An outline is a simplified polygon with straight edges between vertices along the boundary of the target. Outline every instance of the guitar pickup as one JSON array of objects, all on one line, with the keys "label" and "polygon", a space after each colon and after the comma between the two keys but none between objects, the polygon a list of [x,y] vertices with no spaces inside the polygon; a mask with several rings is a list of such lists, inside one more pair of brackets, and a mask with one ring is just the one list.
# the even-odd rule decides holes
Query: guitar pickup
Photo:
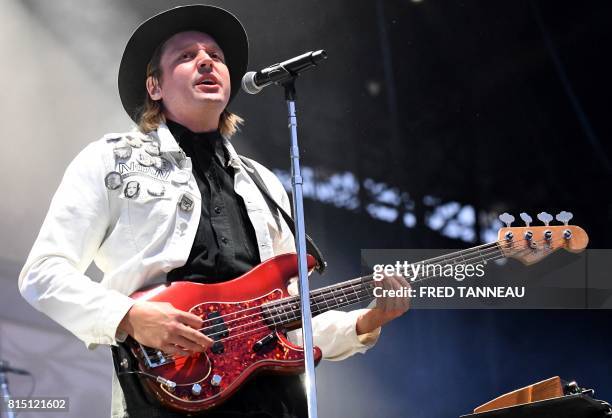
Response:
[{"label": "guitar pickup", "polygon": [[221,340],[229,336],[229,331],[222,317],[218,311],[208,313],[207,318],[210,324],[204,334],[212,338],[214,342],[211,348],[211,352],[214,354],[220,354],[224,352],[224,345]]},{"label": "guitar pickup", "polygon": [[266,346],[277,339],[276,333],[272,332],[271,333],[267,335],[255,343],[254,343],[253,347],[253,351],[257,352],[259,351]]},{"label": "guitar pickup", "polygon": [[218,341],[229,336],[229,332],[220,313],[216,311],[207,314],[207,319],[210,324],[207,328],[206,335],[213,339],[214,341]]}]

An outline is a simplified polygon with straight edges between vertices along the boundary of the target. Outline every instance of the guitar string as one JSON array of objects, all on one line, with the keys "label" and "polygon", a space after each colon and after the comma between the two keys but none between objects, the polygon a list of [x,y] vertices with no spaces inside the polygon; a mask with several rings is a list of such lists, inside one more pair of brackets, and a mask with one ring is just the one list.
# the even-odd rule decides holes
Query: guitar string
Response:
[{"label": "guitar string", "polygon": [[[424,260],[415,264],[425,265],[432,264],[436,260],[452,261],[456,265],[455,260],[461,258],[461,262],[465,262],[467,256],[474,256],[477,252],[479,257],[472,257],[467,260],[472,260],[485,257],[493,253],[504,250],[498,244],[507,244],[506,240],[500,240],[468,249]],[[299,298],[295,295],[289,297],[229,313],[210,319],[203,320],[203,324],[216,319],[223,318],[262,308],[271,309],[277,306],[288,305],[299,303]],[[373,276],[371,275],[356,278],[343,283],[335,284],[322,288],[311,291],[311,299],[324,299],[329,290],[336,291],[344,290],[341,288],[351,287],[354,283],[361,282],[365,279]],[[233,322],[243,320],[252,316],[258,315],[259,311],[252,314],[226,321],[225,324],[229,324]],[[217,325],[199,327],[198,331],[204,331],[217,326]],[[513,241],[511,246],[506,246],[506,249],[515,250],[517,245]],[[321,302],[314,302],[315,305],[328,302],[324,300]],[[534,240],[534,242],[541,242],[546,240]],[[404,278],[411,279],[407,274]],[[420,280],[412,280],[413,283]]]},{"label": "guitar string", "polygon": [[[235,329],[265,321],[265,319],[253,322],[247,323],[237,327],[229,328],[226,330],[215,333],[208,335],[210,337],[218,335],[219,333],[223,333],[227,331],[235,330]],[[371,275],[359,278],[360,284],[355,283],[348,286],[352,291],[356,288],[354,287],[361,288],[366,284],[363,280],[366,277],[369,283]],[[488,261],[494,260],[503,257],[505,257],[502,251],[498,250],[495,250],[486,255],[488,256],[497,253],[499,254],[499,257],[494,256],[490,258],[484,258]],[[266,319],[271,319],[282,318],[283,314],[284,316],[290,315],[287,313],[275,313]],[[472,260],[476,260],[483,257],[478,257],[474,258],[470,258],[463,261],[468,263]],[[425,280],[426,279],[433,278],[436,276],[426,277],[422,277],[421,280],[416,280],[412,283]],[[533,251],[533,248],[527,248],[518,251]],[[327,303],[327,299],[322,302],[315,303],[315,305],[320,305],[323,303]],[[332,296],[334,300],[336,300],[336,296]],[[262,307],[268,308],[268,306],[264,305]],[[318,306],[314,309],[321,309]],[[329,308],[329,305],[326,307]]]},{"label": "guitar string", "polygon": [[[505,243],[508,241],[503,240],[499,240],[490,243],[482,244],[478,246],[448,254],[443,255],[421,261],[413,264],[431,264],[438,260],[443,260],[448,261],[469,255],[470,256],[477,252],[482,255],[481,251],[492,249],[497,251],[498,244]],[[259,305],[240,310],[213,318],[202,320],[203,327],[197,330],[204,330],[207,328],[204,324],[233,315],[240,314],[252,310],[256,310],[265,305]],[[315,298],[319,296],[331,287],[336,287],[338,284],[321,288],[311,291],[312,298]],[[287,301],[282,302],[280,300],[267,303],[266,306],[277,304],[287,303]],[[229,323],[246,318],[247,316],[243,316],[243,317],[228,321],[226,322]],[[351,280],[358,280],[364,278],[362,277]],[[251,315],[256,315],[259,313],[257,312]],[[289,299],[293,297],[285,298],[283,299]]]},{"label": "guitar string", "polygon": [[[366,298],[353,301],[348,301],[343,303],[339,303],[334,307],[342,307],[354,304],[367,299],[374,299],[369,292],[369,288],[361,286],[359,289],[360,292],[366,292]],[[249,330],[249,331],[241,333],[227,337],[222,338],[216,341],[222,341],[237,337],[243,335],[247,333],[253,332],[256,330]],[[486,259],[488,261],[492,261],[501,258],[506,258],[501,251],[498,256],[494,256]],[[277,315],[274,315],[270,318],[278,318],[282,320],[282,315],[289,315],[287,314],[281,314]],[[261,322],[265,322],[265,320],[260,320],[249,323],[251,325],[256,324]],[[529,250],[533,251],[533,248],[527,248],[522,250],[518,252],[529,251]],[[241,327],[235,327],[227,330],[227,331],[235,329]],[[257,328],[262,329],[268,328],[266,327]],[[552,247],[549,251],[553,251]],[[292,319],[296,320],[299,318],[294,318]],[[274,327],[278,324],[273,324]],[[427,278],[434,278],[433,276]]]},{"label": "guitar string", "polygon": [[[258,305],[252,307],[240,310],[213,318],[203,320],[203,325],[208,322],[211,322],[215,320],[233,315],[240,314],[246,312],[250,310],[255,310],[262,307],[264,305]],[[500,240],[495,242],[484,244],[479,246],[464,250],[459,251],[452,254],[458,254],[461,252],[471,252],[480,251],[481,247],[490,246],[492,247],[503,241]],[[311,293],[312,297],[317,297],[321,293],[329,288],[334,287],[339,285],[337,284],[321,288],[312,290]],[[267,303],[266,306],[271,305],[275,303],[281,303],[279,299],[279,301],[272,301]],[[421,263],[430,262],[435,259],[441,257],[435,257],[437,258],[422,261]],[[229,321],[227,322],[229,323],[236,320],[244,319],[246,317],[242,317],[237,319]],[[206,329],[206,326],[204,326],[197,330],[202,330]],[[350,280],[351,281],[361,279],[361,277]],[[450,256],[450,254],[447,254],[446,257]],[[288,298],[295,297],[292,296]],[[344,283],[348,283],[348,281]]]},{"label": "guitar string", "polygon": [[[356,283],[349,286],[356,297],[355,299],[348,298],[343,292],[346,302],[338,302],[335,295],[331,295],[335,303],[334,308],[348,306],[362,301],[368,299],[373,299],[369,291],[372,288],[364,286],[363,278],[357,278],[352,281],[360,280],[360,284],[358,286]],[[264,323],[268,320],[273,319],[271,320],[280,319],[282,322],[285,315],[285,321],[289,320],[288,314],[298,315],[294,312],[286,313],[275,314],[268,317],[247,323],[208,335],[210,337],[221,334],[251,325],[255,325],[259,323]],[[267,324],[265,326],[250,330],[234,335],[227,337],[220,338],[217,342],[225,341],[229,339],[271,328]],[[485,262],[507,257],[500,249],[495,251],[499,255],[486,258],[481,257]],[[413,283],[423,281],[430,278],[438,277],[440,276],[425,276],[418,280],[413,281]],[[533,251],[535,248],[525,248],[517,252]],[[175,360],[186,356],[172,356],[168,359]],[[554,248],[543,248],[551,252],[555,250]],[[551,242],[564,240],[564,237],[556,240],[551,240]],[[298,320],[301,316],[301,315],[291,319],[294,320]],[[534,241],[535,243],[545,241],[545,239]],[[464,261],[464,262],[475,259],[474,257]],[[355,292],[356,286],[360,293]],[[280,325],[273,322],[273,326]],[[315,303],[317,306],[322,303]],[[367,278],[372,276],[363,276]],[[327,300],[323,301],[327,304]],[[264,307],[263,305],[259,307]]]},{"label": "guitar string", "polygon": [[[355,292],[357,298],[352,300],[348,300],[344,303],[339,304],[335,307],[342,307],[351,305],[355,304],[365,300],[372,299],[369,289],[361,287],[359,289],[359,293]],[[230,337],[224,337],[217,340],[219,342],[258,332],[265,330],[274,331],[267,325],[265,325],[254,329],[248,330],[238,334],[229,336]],[[184,358],[189,356],[171,356],[169,357],[165,357],[169,360],[162,364],[167,364],[171,361]],[[488,261],[496,260],[497,259],[505,257],[501,254],[498,256],[489,258]],[[260,320],[249,323],[249,325],[265,322],[265,320]],[[528,248],[520,251],[532,250]],[[300,317],[294,318],[296,321]],[[236,327],[233,329],[240,328],[242,327]]]},{"label": "guitar string", "polygon": [[[299,303],[299,297],[295,296],[240,310],[202,321],[203,323],[214,320],[244,313],[250,311],[254,313],[229,320],[224,321],[224,325],[228,325],[234,322],[240,321],[241,322],[251,317],[262,315],[262,310],[265,309],[269,311],[274,309],[277,311],[271,318],[279,318],[283,315],[287,316],[293,312],[286,313],[278,312],[280,307],[284,306],[295,305],[289,309],[295,310],[296,303]],[[311,291],[311,305],[315,305],[314,310],[320,309],[324,303],[329,308],[327,297],[330,289],[335,293],[342,292],[346,298],[345,290],[354,292],[348,296],[349,301],[354,295],[356,285],[361,286],[364,280],[372,276],[364,276],[347,281],[344,283],[332,285]],[[478,252],[481,257],[491,254],[491,252],[481,252],[486,247],[490,247],[486,250],[493,249],[493,253],[499,251],[498,244],[504,241],[498,241],[490,243],[483,244],[476,247],[437,257],[419,262],[421,264],[429,263],[433,260],[444,258],[451,260],[458,258],[458,254],[465,254]],[[259,320],[241,324],[232,328],[227,328],[227,332],[256,324],[263,320]],[[219,325],[210,325],[197,329],[205,333]],[[150,349],[155,351],[150,355],[155,355],[156,349]],[[218,334],[214,333],[206,336],[213,336]],[[224,333],[226,330],[217,332]],[[337,297],[333,295],[334,301]]]}]

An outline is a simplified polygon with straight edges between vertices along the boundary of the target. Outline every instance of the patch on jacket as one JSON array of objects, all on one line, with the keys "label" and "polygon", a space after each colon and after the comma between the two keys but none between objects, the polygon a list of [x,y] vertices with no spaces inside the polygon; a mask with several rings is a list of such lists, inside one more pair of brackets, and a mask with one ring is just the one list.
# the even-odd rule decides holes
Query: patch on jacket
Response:
[{"label": "patch on jacket", "polygon": [[143,174],[164,181],[169,181],[169,177],[172,170],[172,164],[160,155],[158,139],[154,137],[135,132],[121,134],[108,134],[104,136],[108,143],[112,143],[115,162],[115,171],[119,173],[123,179],[136,174]]},{"label": "patch on jacket", "polygon": [[[125,178],[135,174],[143,174],[148,175],[161,180],[168,181],[169,176],[171,171],[167,168],[157,168],[154,166],[145,166],[135,161],[130,161],[125,163],[117,162],[115,166],[115,171],[119,172],[122,178],[126,179]],[[170,165],[170,162],[165,165]]]}]

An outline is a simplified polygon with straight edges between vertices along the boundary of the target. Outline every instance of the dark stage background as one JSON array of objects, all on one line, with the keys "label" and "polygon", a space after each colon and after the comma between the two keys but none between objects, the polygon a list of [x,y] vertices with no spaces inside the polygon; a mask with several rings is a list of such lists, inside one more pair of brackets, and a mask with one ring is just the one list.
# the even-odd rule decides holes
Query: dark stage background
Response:
[{"label": "dark stage background", "polygon": [[[575,223],[584,227],[590,235],[590,248],[610,249],[612,225],[610,118],[610,3],[534,1],[490,2],[440,2],[422,1],[325,2],[275,3],[269,16],[244,16],[251,37],[253,69],[311,49],[326,48],[330,60],[299,80],[299,111],[303,164],[314,168],[314,188],[329,186],[335,173],[352,173],[361,187],[351,210],[325,196],[305,202],[309,231],[319,241],[331,264],[323,284],[357,275],[361,248],[464,248],[484,240],[482,231],[491,227],[491,214],[529,212],[535,218],[537,212],[573,211]],[[612,400],[611,315],[609,311],[414,311],[386,327],[377,346],[364,357],[353,358],[341,364],[325,365],[318,372],[322,416],[455,417],[500,394],[555,375],[595,388],[599,398]],[[258,97],[241,96],[233,107],[247,119],[243,150],[271,167],[287,170],[287,136],[281,90],[270,88]],[[475,219],[468,233],[444,233],[446,226],[461,225],[462,217],[448,208],[455,201],[459,208],[472,207]],[[442,210],[446,222],[435,231],[428,221]],[[398,212],[394,220],[378,220],[391,208]],[[362,369],[356,380],[349,380],[348,367]],[[474,237],[473,243],[446,235]],[[406,227],[404,215],[415,221],[413,227]],[[342,196],[345,188],[331,187]]]},{"label": "dark stage background", "polygon": [[[557,2],[425,2],[416,4],[408,1],[348,2],[305,2],[295,10],[298,24],[290,19],[269,22],[276,36],[260,35],[257,28],[252,39],[255,68],[309,49],[325,48],[331,57],[318,70],[300,80],[301,139],[304,163],[321,172],[352,172],[362,184],[369,178],[407,193],[410,205],[387,204],[400,212],[394,222],[373,221],[365,208],[385,198],[362,191],[358,208],[348,211],[311,201],[306,204],[310,232],[318,238],[332,265],[326,279],[331,281],[357,274],[359,248],[459,248],[467,245],[459,240],[450,240],[427,226],[426,218],[436,210],[424,202],[426,195],[475,207],[476,220],[486,224],[488,212],[529,212],[570,210],[591,236],[591,248],[610,248],[612,209],[610,194],[610,63],[607,52],[610,44],[610,4]],[[367,370],[362,377],[367,381],[338,382],[333,387],[324,380],[338,366],[328,367],[319,379],[323,416],[341,416],[344,405],[359,416],[454,417],[507,391],[557,374],[595,388],[602,399],[612,399],[612,364],[609,357],[612,334],[609,311],[421,311],[411,312],[385,329],[378,345],[364,358],[352,359],[350,364]],[[265,147],[253,147],[252,154],[272,167],[286,168],[286,135],[280,91],[271,89],[257,99],[243,96],[236,106],[248,119],[245,135],[265,136]],[[401,220],[404,212],[415,214],[416,226],[407,229]],[[367,88],[372,82],[381,85],[378,96]],[[324,396],[341,388],[342,395],[334,400]],[[366,386],[369,396],[352,397]],[[270,156],[269,139],[278,151]]]},{"label": "dark stage background", "polygon": [[[306,212],[308,229],[329,259],[329,272],[312,282],[323,285],[360,275],[360,250],[368,248],[465,248],[493,239],[499,213],[528,211],[533,217],[543,210],[554,214],[567,209],[590,236],[590,248],[612,249],[612,200],[610,190],[612,175],[610,57],[612,2],[500,1],[465,1],[455,2],[394,0],[354,1],[251,1],[213,1],[240,16],[250,36],[252,70],[314,49],[327,49],[329,60],[298,80],[299,133],[306,178]],[[556,375],[596,389],[596,396],[612,401],[611,318],[610,310],[551,310],[509,311],[477,310],[414,310],[384,328],[380,341],[369,353],[338,363],[323,363],[318,369],[320,417],[456,417],[505,392]],[[239,151],[276,170],[285,181],[289,165],[285,106],[280,88],[268,88],[256,97],[240,94],[230,108],[247,120],[242,133],[233,140]],[[143,19],[180,2],[145,0],[117,3]]]},{"label": "dark stage background", "polygon": [[[341,1],[267,2],[254,8],[241,2],[218,2],[241,17],[251,38],[251,68],[256,69],[312,49],[327,49],[329,60],[298,81],[300,137],[304,167],[314,169],[306,204],[307,226],[330,261],[322,285],[359,275],[360,248],[463,248],[479,243],[485,229],[491,227],[491,214],[529,212],[569,210],[590,235],[590,248],[610,248],[612,224],[610,118],[610,24],[612,4],[604,2],[509,1],[505,2],[377,1]],[[455,417],[504,392],[556,375],[596,388],[599,397],[612,400],[612,363],[609,356],[612,332],[610,311],[414,311],[385,328],[379,344],[367,354],[336,364],[326,363],[318,371],[321,416]],[[247,120],[242,135],[234,141],[240,151],[275,169],[288,171],[288,135],[281,89],[271,87],[256,97],[240,95],[231,108]],[[459,233],[441,226],[435,231],[427,222],[444,207],[444,225],[459,223]],[[464,207],[473,208],[473,224],[458,214]],[[143,17],[153,10],[154,2],[139,4]],[[454,239],[446,235],[471,237],[474,241]]]}]

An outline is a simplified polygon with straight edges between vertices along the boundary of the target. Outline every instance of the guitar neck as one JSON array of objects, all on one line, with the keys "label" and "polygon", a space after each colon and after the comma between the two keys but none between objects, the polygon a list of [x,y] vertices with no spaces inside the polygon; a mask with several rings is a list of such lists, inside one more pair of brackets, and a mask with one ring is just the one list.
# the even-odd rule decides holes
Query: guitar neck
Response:
[{"label": "guitar neck", "polygon": [[[310,299],[311,313],[313,317],[328,311],[366,301],[370,301],[374,299],[372,291],[375,285],[374,278],[370,275],[354,279],[330,286],[314,290],[310,292]],[[299,327],[301,319],[301,310],[299,296],[294,296],[266,304],[262,308],[264,315],[274,326],[284,327],[290,329]]]},{"label": "guitar neck", "polygon": [[[463,250],[457,251],[446,255],[414,263],[401,271],[401,275],[405,277],[410,283],[420,282],[430,278],[441,276],[440,271],[457,264],[468,265],[484,264],[488,261],[508,256],[506,251],[502,250],[499,243],[495,242]],[[373,291],[375,284],[374,275],[368,275],[311,291],[310,296],[311,313],[313,317],[325,312],[366,301],[370,301],[375,298]],[[295,327],[296,323],[301,320],[301,310],[298,295],[264,305],[264,312],[275,325],[280,326]]]}]

